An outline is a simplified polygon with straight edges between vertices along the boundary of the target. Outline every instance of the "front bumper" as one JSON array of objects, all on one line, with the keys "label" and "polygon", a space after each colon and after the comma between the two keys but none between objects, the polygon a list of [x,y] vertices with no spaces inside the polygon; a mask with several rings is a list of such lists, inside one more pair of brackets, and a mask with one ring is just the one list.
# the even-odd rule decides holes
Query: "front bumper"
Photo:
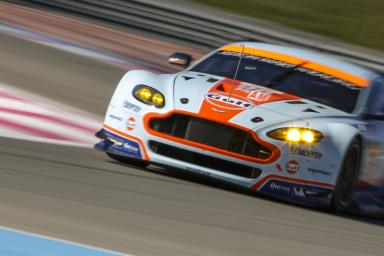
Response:
[{"label": "front bumper", "polygon": [[[186,171],[191,172],[210,177],[227,182],[233,183],[271,196],[286,200],[297,202],[304,204],[318,206],[329,206],[334,186],[331,184],[307,180],[297,177],[291,177],[283,175],[276,168],[276,164],[262,165],[255,166],[255,164],[243,165],[218,156],[214,157],[213,154],[190,148],[184,145],[176,145],[172,142],[163,140],[149,135],[145,140],[126,134],[118,134],[119,131],[107,126],[106,126],[96,134],[101,140],[95,147],[98,150],[115,154],[127,157],[150,161],[153,164],[158,164],[162,166],[168,166]],[[243,172],[238,168],[246,166],[254,171],[249,176],[245,177]],[[198,154],[195,159],[202,157],[206,159],[198,161],[187,161],[191,154]],[[159,144],[168,146],[172,144],[172,148],[166,148],[159,149]],[[201,163],[205,160],[207,162],[211,161],[213,163],[208,166]],[[175,148],[182,150],[176,153],[177,156],[171,152]],[[222,163],[216,162],[215,164],[215,159],[219,159]],[[226,170],[221,169],[220,166],[225,166]]]},{"label": "front bumper", "polygon": [[111,153],[127,157],[147,160],[143,153],[139,143],[131,139],[128,139],[118,135],[105,129],[102,129],[95,134],[95,136],[102,140],[93,147],[100,151]]}]

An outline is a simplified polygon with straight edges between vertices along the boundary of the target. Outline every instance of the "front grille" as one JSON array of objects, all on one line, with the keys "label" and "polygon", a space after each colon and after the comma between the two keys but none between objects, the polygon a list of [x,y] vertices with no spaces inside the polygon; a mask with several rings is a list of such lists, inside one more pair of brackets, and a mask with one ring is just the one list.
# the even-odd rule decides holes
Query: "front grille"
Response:
[{"label": "front grille", "polygon": [[180,114],[174,114],[166,118],[152,118],[149,122],[150,128],[158,132],[194,142],[205,145],[211,146],[223,150],[259,159],[268,159],[272,154],[271,150],[261,145],[255,141],[250,133],[240,129],[204,119]]},{"label": "front grille", "polygon": [[158,142],[154,141],[149,141],[149,146],[152,151],[158,154],[168,157],[200,166],[212,169],[231,174],[247,178],[254,179],[260,176],[262,172],[260,169],[240,164],[206,155],[183,149],[172,146]]}]

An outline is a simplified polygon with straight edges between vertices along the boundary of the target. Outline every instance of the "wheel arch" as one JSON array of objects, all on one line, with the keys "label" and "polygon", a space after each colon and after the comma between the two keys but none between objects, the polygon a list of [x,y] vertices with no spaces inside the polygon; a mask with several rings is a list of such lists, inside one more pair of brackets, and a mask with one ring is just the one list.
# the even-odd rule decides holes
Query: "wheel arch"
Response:
[{"label": "wheel arch", "polygon": [[[345,212],[351,210],[351,208],[353,204],[353,192],[357,183],[359,179],[362,163],[362,155],[363,157],[362,150],[363,150],[362,145],[363,147],[362,142],[363,138],[361,134],[359,133],[358,133],[353,136],[349,142],[345,152],[343,156],[337,177],[335,185],[335,190],[333,191],[331,203],[331,208],[336,211],[339,212]],[[344,170],[345,166],[344,165],[348,157],[348,154],[352,151],[350,151],[357,142],[358,146],[358,152],[359,156],[358,159],[357,168],[355,172],[354,173],[354,181],[352,190],[351,188],[350,196],[351,204],[347,206],[343,206],[338,202],[337,201],[336,196],[338,192],[339,187],[338,187],[343,178],[345,174],[344,172],[349,171],[345,169]]]}]

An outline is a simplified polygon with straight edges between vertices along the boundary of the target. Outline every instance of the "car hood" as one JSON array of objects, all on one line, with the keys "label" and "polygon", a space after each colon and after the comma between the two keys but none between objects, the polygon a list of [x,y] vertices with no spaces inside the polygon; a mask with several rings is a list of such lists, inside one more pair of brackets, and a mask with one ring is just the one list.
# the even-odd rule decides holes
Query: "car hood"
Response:
[{"label": "car hood", "polygon": [[295,119],[311,118],[316,117],[336,117],[349,116],[349,114],[327,106],[289,94],[253,84],[236,81],[235,82],[231,79],[194,72],[185,71],[176,75],[174,82],[174,95],[175,109],[179,111],[192,113],[197,115],[202,118],[205,118],[222,123],[231,123],[252,129],[268,124]]}]

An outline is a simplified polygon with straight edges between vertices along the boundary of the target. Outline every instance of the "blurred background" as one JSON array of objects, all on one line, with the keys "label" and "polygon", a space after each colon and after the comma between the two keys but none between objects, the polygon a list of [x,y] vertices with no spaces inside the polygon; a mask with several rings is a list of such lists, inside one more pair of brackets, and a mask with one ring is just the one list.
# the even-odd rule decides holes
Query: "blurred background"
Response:
[{"label": "blurred background", "polygon": [[384,7],[384,2],[379,0],[369,0],[365,1],[351,0],[341,0],[337,1],[327,0],[315,0],[311,1],[301,0],[292,0],[288,2],[283,0],[276,0],[272,1],[264,0],[240,0],[235,2],[227,0],[220,1],[212,0],[198,0],[198,2],[204,3],[221,8],[226,10],[235,12],[259,19],[263,19],[294,28],[346,41],[355,44],[367,47],[383,50],[384,28],[378,24],[384,23],[383,13]]},{"label": "blurred background", "polygon": [[[384,72],[384,30],[383,26],[384,2],[377,0],[320,0],[274,0],[202,1],[180,0],[0,0],[0,255],[30,255],[33,243],[26,246],[24,238],[9,233],[2,226],[137,255],[317,255],[383,255],[384,224],[382,220],[351,216],[338,216],[328,212],[249,195],[244,191],[206,179],[170,171],[136,168],[111,161],[105,156],[91,148],[96,141],[94,134],[102,125],[105,111],[116,84],[128,70],[143,69],[158,73],[180,71],[177,67],[168,64],[167,59],[173,52],[184,52],[192,54],[195,60],[217,47],[235,41],[258,41],[294,46],[318,51]],[[73,255],[92,255],[77,250]]]},{"label": "blurred background", "polygon": [[[285,44],[318,50],[380,70],[383,63],[382,44],[384,33],[381,23],[383,18],[382,13],[384,3],[376,0],[360,1],[353,0],[333,1],[315,1],[293,0],[288,3],[282,0],[270,1],[261,0],[219,1],[211,1],[207,0],[193,1],[182,0],[176,1],[132,0],[128,1],[120,0],[79,1],[71,0],[60,1],[56,0],[9,0],[5,2],[15,3],[21,6],[43,10],[51,14],[58,14],[95,22],[106,27],[152,37],[184,45],[199,50],[203,53],[230,42],[239,41],[258,41]],[[115,40],[121,47],[107,47],[100,42],[102,34],[95,38],[95,32],[89,31],[82,31],[72,26],[68,31],[76,31],[81,35],[93,36],[95,42],[85,42],[76,39],[81,43],[125,55],[123,47],[124,41],[116,35],[108,37],[108,41]],[[51,21],[44,25],[63,28],[64,24],[58,25],[59,21]],[[157,66],[164,66],[164,63],[156,62]],[[51,29],[49,33],[60,33]],[[20,12],[18,17],[24,16]],[[14,23],[23,23],[13,20]],[[149,50],[142,49],[144,53]],[[61,37],[69,36],[60,34]],[[195,53],[193,49],[187,49]]]}]

